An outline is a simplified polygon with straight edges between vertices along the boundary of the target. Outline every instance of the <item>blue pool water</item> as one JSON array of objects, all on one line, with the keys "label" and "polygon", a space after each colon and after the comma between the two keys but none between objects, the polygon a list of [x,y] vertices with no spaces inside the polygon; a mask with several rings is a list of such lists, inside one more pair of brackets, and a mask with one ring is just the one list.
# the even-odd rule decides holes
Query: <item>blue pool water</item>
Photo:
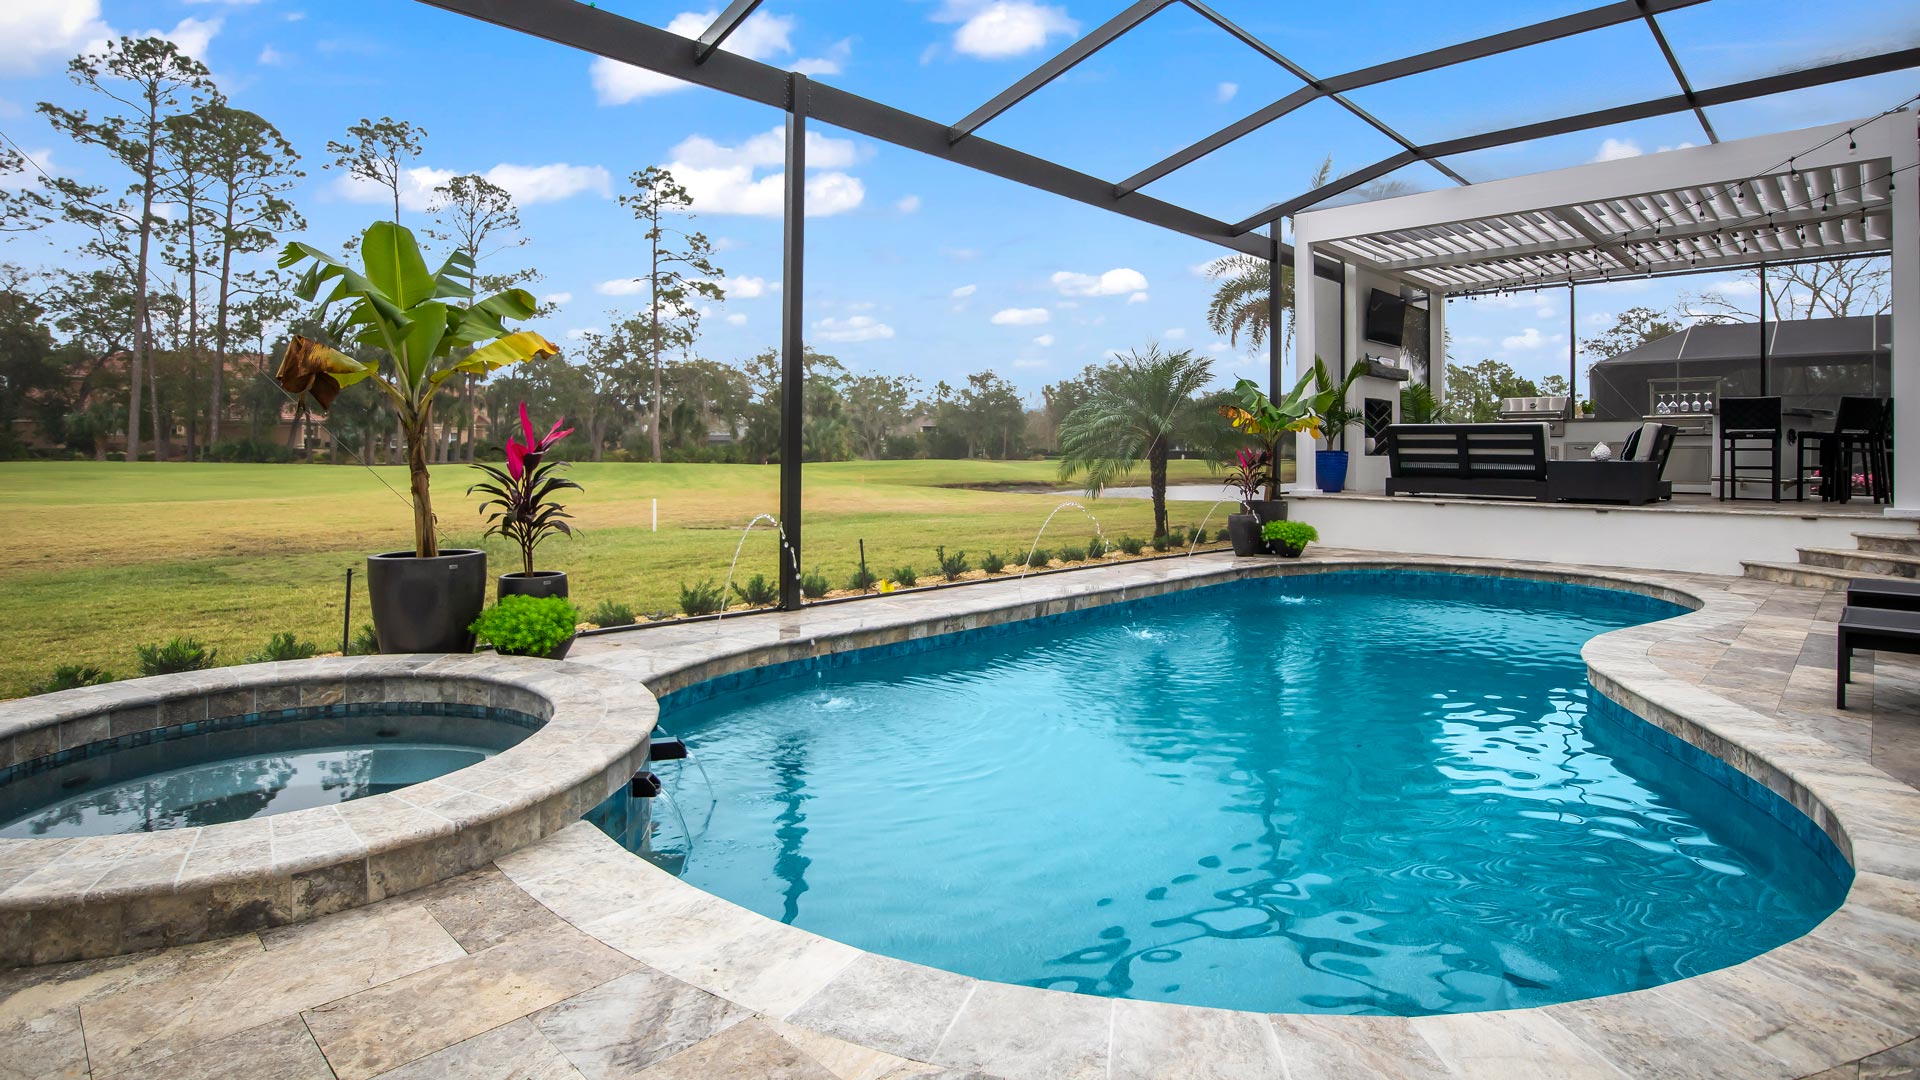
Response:
[{"label": "blue pool water", "polygon": [[703,768],[669,774],[649,844],[614,801],[595,813],[603,826],[700,887],[769,916],[872,951],[984,978],[1103,995],[1262,1011],[1416,1014],[1529,1006],[1631,990],[1734,964],[1802,934],[1839,904],[1852,875],[1824,835],[1764,790],[1597,696],[1588,686],[1578,650],[1597,633],[1680,614],[1679,607],[1624,592],[1455,575],[1354,572],[1234,583],[1047,621],[765,671],[693,688],[664,701],[662,726],[685,739]]},{"label": "blue pool water", "polygon": [[399,789],[475,764],[522,741],[540,722],[528,716],[485,707],[435,702],[338,705],[220,719],[124,736],[0,771],[0,838],[107,835],[217,824],[339,803]]}]

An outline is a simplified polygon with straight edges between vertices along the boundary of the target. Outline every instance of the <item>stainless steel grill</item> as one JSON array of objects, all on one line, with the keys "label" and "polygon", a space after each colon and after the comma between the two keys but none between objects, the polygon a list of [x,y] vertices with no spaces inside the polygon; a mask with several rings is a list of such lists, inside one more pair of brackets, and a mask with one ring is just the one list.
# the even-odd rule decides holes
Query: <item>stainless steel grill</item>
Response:
[{"label": "stainless steel grill", "polygon": [[1543,421],[1562,420],[1567,417],[1570,398],[1564,395],[1550,395],[1527,397],[1507,397],[1501,399],[1499,416],[1502,421]]}]

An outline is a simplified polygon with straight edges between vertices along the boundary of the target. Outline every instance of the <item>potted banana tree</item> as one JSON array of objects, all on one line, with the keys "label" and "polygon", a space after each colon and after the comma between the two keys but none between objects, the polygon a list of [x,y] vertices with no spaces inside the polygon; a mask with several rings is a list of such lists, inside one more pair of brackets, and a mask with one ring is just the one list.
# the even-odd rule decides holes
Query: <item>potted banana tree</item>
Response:
[{"label": "potted banana tree", "polygon": [[361,240],[361,269],[301,242],[289,243],[278,261],[283,270],[307,264],[295,294],[318,305],[314,313],[331,338],[383,354],[391,366],[361,362],[328,345],[299,336],[292,337],[275,379],[288,393],[310,396],[323,413],[342,389],[362,381],[372,384],[395,412],[406,444],[414,522],[414,547],[368,557],[367,577],[376,634],[381,652],[469,652],[474,646],[473,624],[485,603],[486,563],[483,550],[440,548],[430,493],[428,462],[434,403],[443,385],[456,374],[484,374],[519,361],[559,352],[553,344],[534,331],[509,332],[503,320],[531,318],[535,311],[534,297],[517,287],[474,301],[472,258],[457,249],[437,271],[430,271],[412,231],[383,220],[368,227]]},{"label": "potted banana tree", "polygon": [[1219,412],[1235,430],[1252,437],[1266,458],[1266,468],[1260,478],[1265,484],[1265,499],[1253,498],[1259,483],[1249,484],[1243,491],[1243,509],[1260,524],[1286,518],[1286,508],[1280,494],[1282,441],[1291,433],[1312,428],[1317,421],[1311,394],[1314,375],[1309,372],[1277,404],[1252,380],[1241,378],[1229,393],[1230,402],[1219,407]]}]

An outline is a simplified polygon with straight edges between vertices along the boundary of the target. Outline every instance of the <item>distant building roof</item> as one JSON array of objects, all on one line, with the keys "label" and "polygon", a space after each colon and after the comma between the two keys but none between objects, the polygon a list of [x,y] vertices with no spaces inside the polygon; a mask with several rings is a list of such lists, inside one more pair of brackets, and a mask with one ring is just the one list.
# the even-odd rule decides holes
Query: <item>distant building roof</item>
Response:
[{"label": "distant building roof", "polygon": [[[1891,348],[1891,315],[1882,315],[1770,321],[1765,325],[1770,338],[1766,355],[1775,361],[1814,360],[1834,357],[1861,356]],[[1596,363],[1595,367],[1756,359],[1760,354],[1760,324],[1752,323],[1698,324]]]}]

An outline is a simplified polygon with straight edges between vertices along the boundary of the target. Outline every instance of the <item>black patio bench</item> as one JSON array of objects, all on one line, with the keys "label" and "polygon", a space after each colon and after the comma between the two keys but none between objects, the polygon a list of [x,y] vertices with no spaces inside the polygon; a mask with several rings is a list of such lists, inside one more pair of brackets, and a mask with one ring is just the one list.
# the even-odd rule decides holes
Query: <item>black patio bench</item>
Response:
[{"label": "black patio bench", "polygon": [[1857,607],[1850,605],[1844,609],[1838,624],[1836,676],[1836,709],[1846,710],[1846,687],[1850,680],[1853,650],[1860,649],[1879,652],[1920,654],[1920,611],[1873,607]]},{"label": "black patio bench", "polygon": [[1857,579],[1849,583],[1846,593],[1846,602],[1849,607],[1890,609],[1909,611],[1920,611],[1920,580],[1875,580]]},{"label": "black patio bench", "polygon": [[1548,426],[1536,423],[1394,424],[1384,434],[1390,473],[1384,484],[1386,495],[1458,495],[1542,500],[1548,497]]}]

